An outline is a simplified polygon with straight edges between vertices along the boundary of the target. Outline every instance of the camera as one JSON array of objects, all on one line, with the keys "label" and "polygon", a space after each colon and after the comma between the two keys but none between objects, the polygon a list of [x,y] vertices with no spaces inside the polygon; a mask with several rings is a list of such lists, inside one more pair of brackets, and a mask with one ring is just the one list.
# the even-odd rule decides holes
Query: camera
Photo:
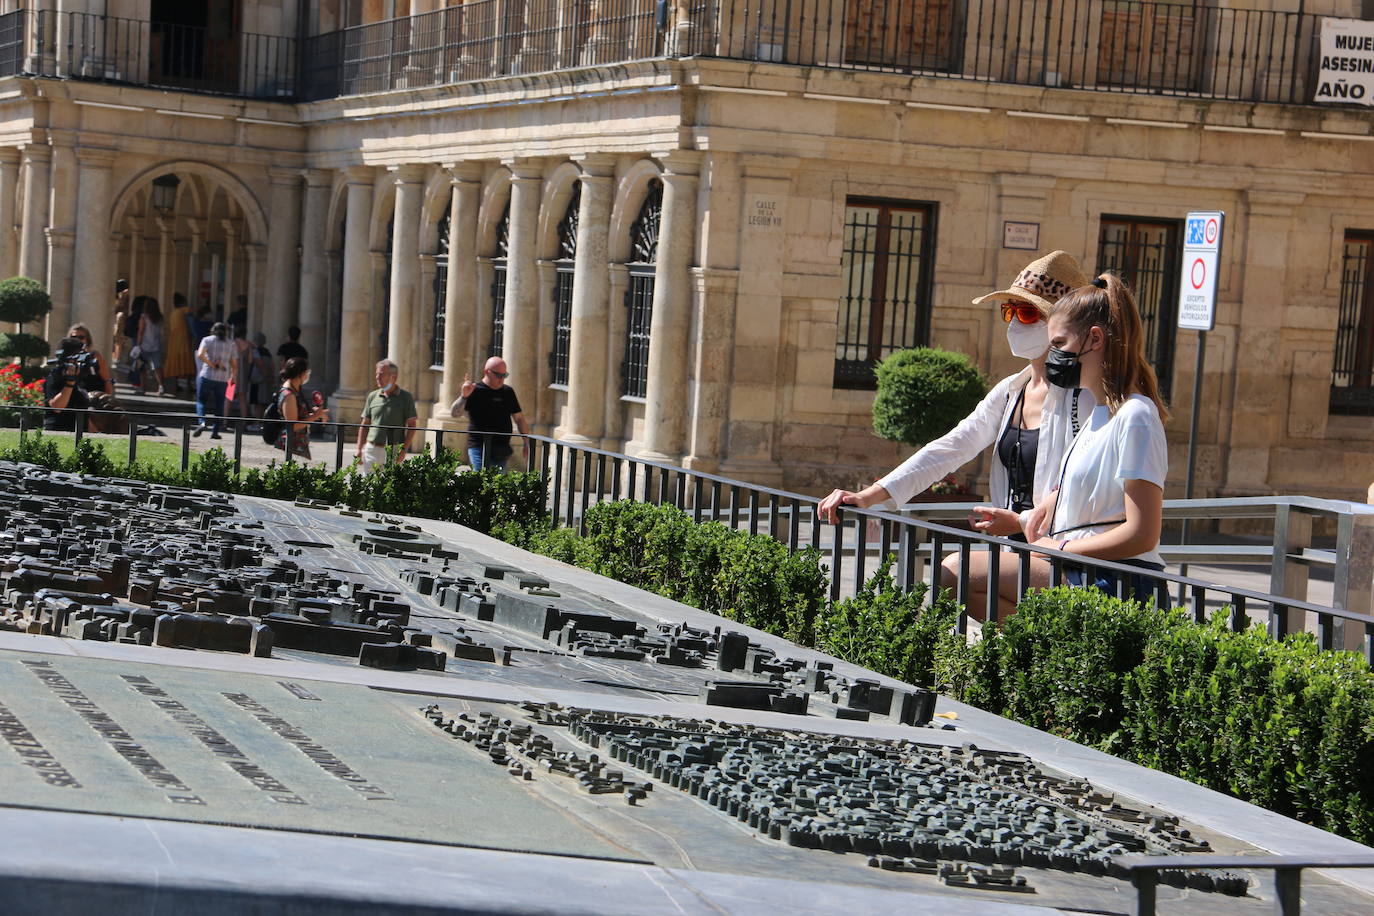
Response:
[{"label": "camera", "polygon": [[[77,351],[59,350],[57,354],[47,360],[44,367],[50,371],[60,368],[68,374],[79,375],[98,372],[98,361],[94,353],[82,349]],[[75,367],[75,372],[69,371],[67,367]]]}]

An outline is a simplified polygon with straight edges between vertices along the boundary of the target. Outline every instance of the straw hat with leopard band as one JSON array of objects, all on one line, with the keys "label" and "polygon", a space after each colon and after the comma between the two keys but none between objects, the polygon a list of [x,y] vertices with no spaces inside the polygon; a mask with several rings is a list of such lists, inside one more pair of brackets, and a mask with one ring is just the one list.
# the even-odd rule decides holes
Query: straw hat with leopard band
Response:
[{"label": "straw hat with leopard band", "polygon": [[992,300],[1001,301],[1009,298],[1030,302],[1047,315],[1059,298],[1071,290],[1088,284],[1091,280],[1082,270],[1073,256],[1062,250],[1057,250],[1034,261],[1021,271],[1008,289],[994,292],[972,300],[972,304],[977,305]]}]

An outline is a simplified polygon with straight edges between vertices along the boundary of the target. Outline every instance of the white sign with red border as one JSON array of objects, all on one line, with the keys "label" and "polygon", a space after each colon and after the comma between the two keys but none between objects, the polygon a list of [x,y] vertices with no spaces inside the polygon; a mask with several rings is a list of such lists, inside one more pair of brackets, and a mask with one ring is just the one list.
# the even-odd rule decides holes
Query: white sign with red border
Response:
[{"label": "white sign with red border", "polygon": [[1218,268],[1225,214],[1221,211],[1190,212],[1186,215],[1177,327],[1208,332],[1214,328]]}]

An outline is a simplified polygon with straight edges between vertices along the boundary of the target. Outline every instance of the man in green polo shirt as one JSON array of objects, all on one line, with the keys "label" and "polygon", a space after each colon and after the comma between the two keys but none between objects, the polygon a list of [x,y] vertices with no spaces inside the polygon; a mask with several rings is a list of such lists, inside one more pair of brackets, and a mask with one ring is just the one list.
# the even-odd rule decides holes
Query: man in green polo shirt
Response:
[{"label": "man in green polo shirt", "polygon": [[386,463],[389,451],[395,461],[403,460],[417,427],[417,414],[412,395],[397,385],[399,370],[396,364],[387,358],[376,363],[375,376],[378,388],[369,392],[364,403],[357,443],[357,456],[362,462],[362,470],[366,473],[373,465]]}]

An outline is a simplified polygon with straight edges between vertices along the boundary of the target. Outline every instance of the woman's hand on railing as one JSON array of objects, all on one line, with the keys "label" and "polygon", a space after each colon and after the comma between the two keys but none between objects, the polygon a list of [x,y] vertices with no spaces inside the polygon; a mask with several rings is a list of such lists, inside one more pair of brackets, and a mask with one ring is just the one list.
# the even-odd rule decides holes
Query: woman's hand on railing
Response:
[{"label": "woman's hand on railing", "polygon": [[984,506],[975,506],[968,519],[971,529],[990,535],[1003,536],[1019,533],[1021,529],[1020,515],[1008,509]]},{"label": "woman's hand on railing", "polygon": [[859,493],[843,490],[835,489],[819,503],[817,512],[821,521],[829,523],[840,523],[840,508],[845,505],[850,505],[862,508],[864,504]]},{"label": "woman's hand on railing", "polygon": [[1049,535],[1047,527],[1052,515],[1057,497],[1057,491],[1031,509],[1025,517],[1023,532],[1028,541],[1034,543]]}]

